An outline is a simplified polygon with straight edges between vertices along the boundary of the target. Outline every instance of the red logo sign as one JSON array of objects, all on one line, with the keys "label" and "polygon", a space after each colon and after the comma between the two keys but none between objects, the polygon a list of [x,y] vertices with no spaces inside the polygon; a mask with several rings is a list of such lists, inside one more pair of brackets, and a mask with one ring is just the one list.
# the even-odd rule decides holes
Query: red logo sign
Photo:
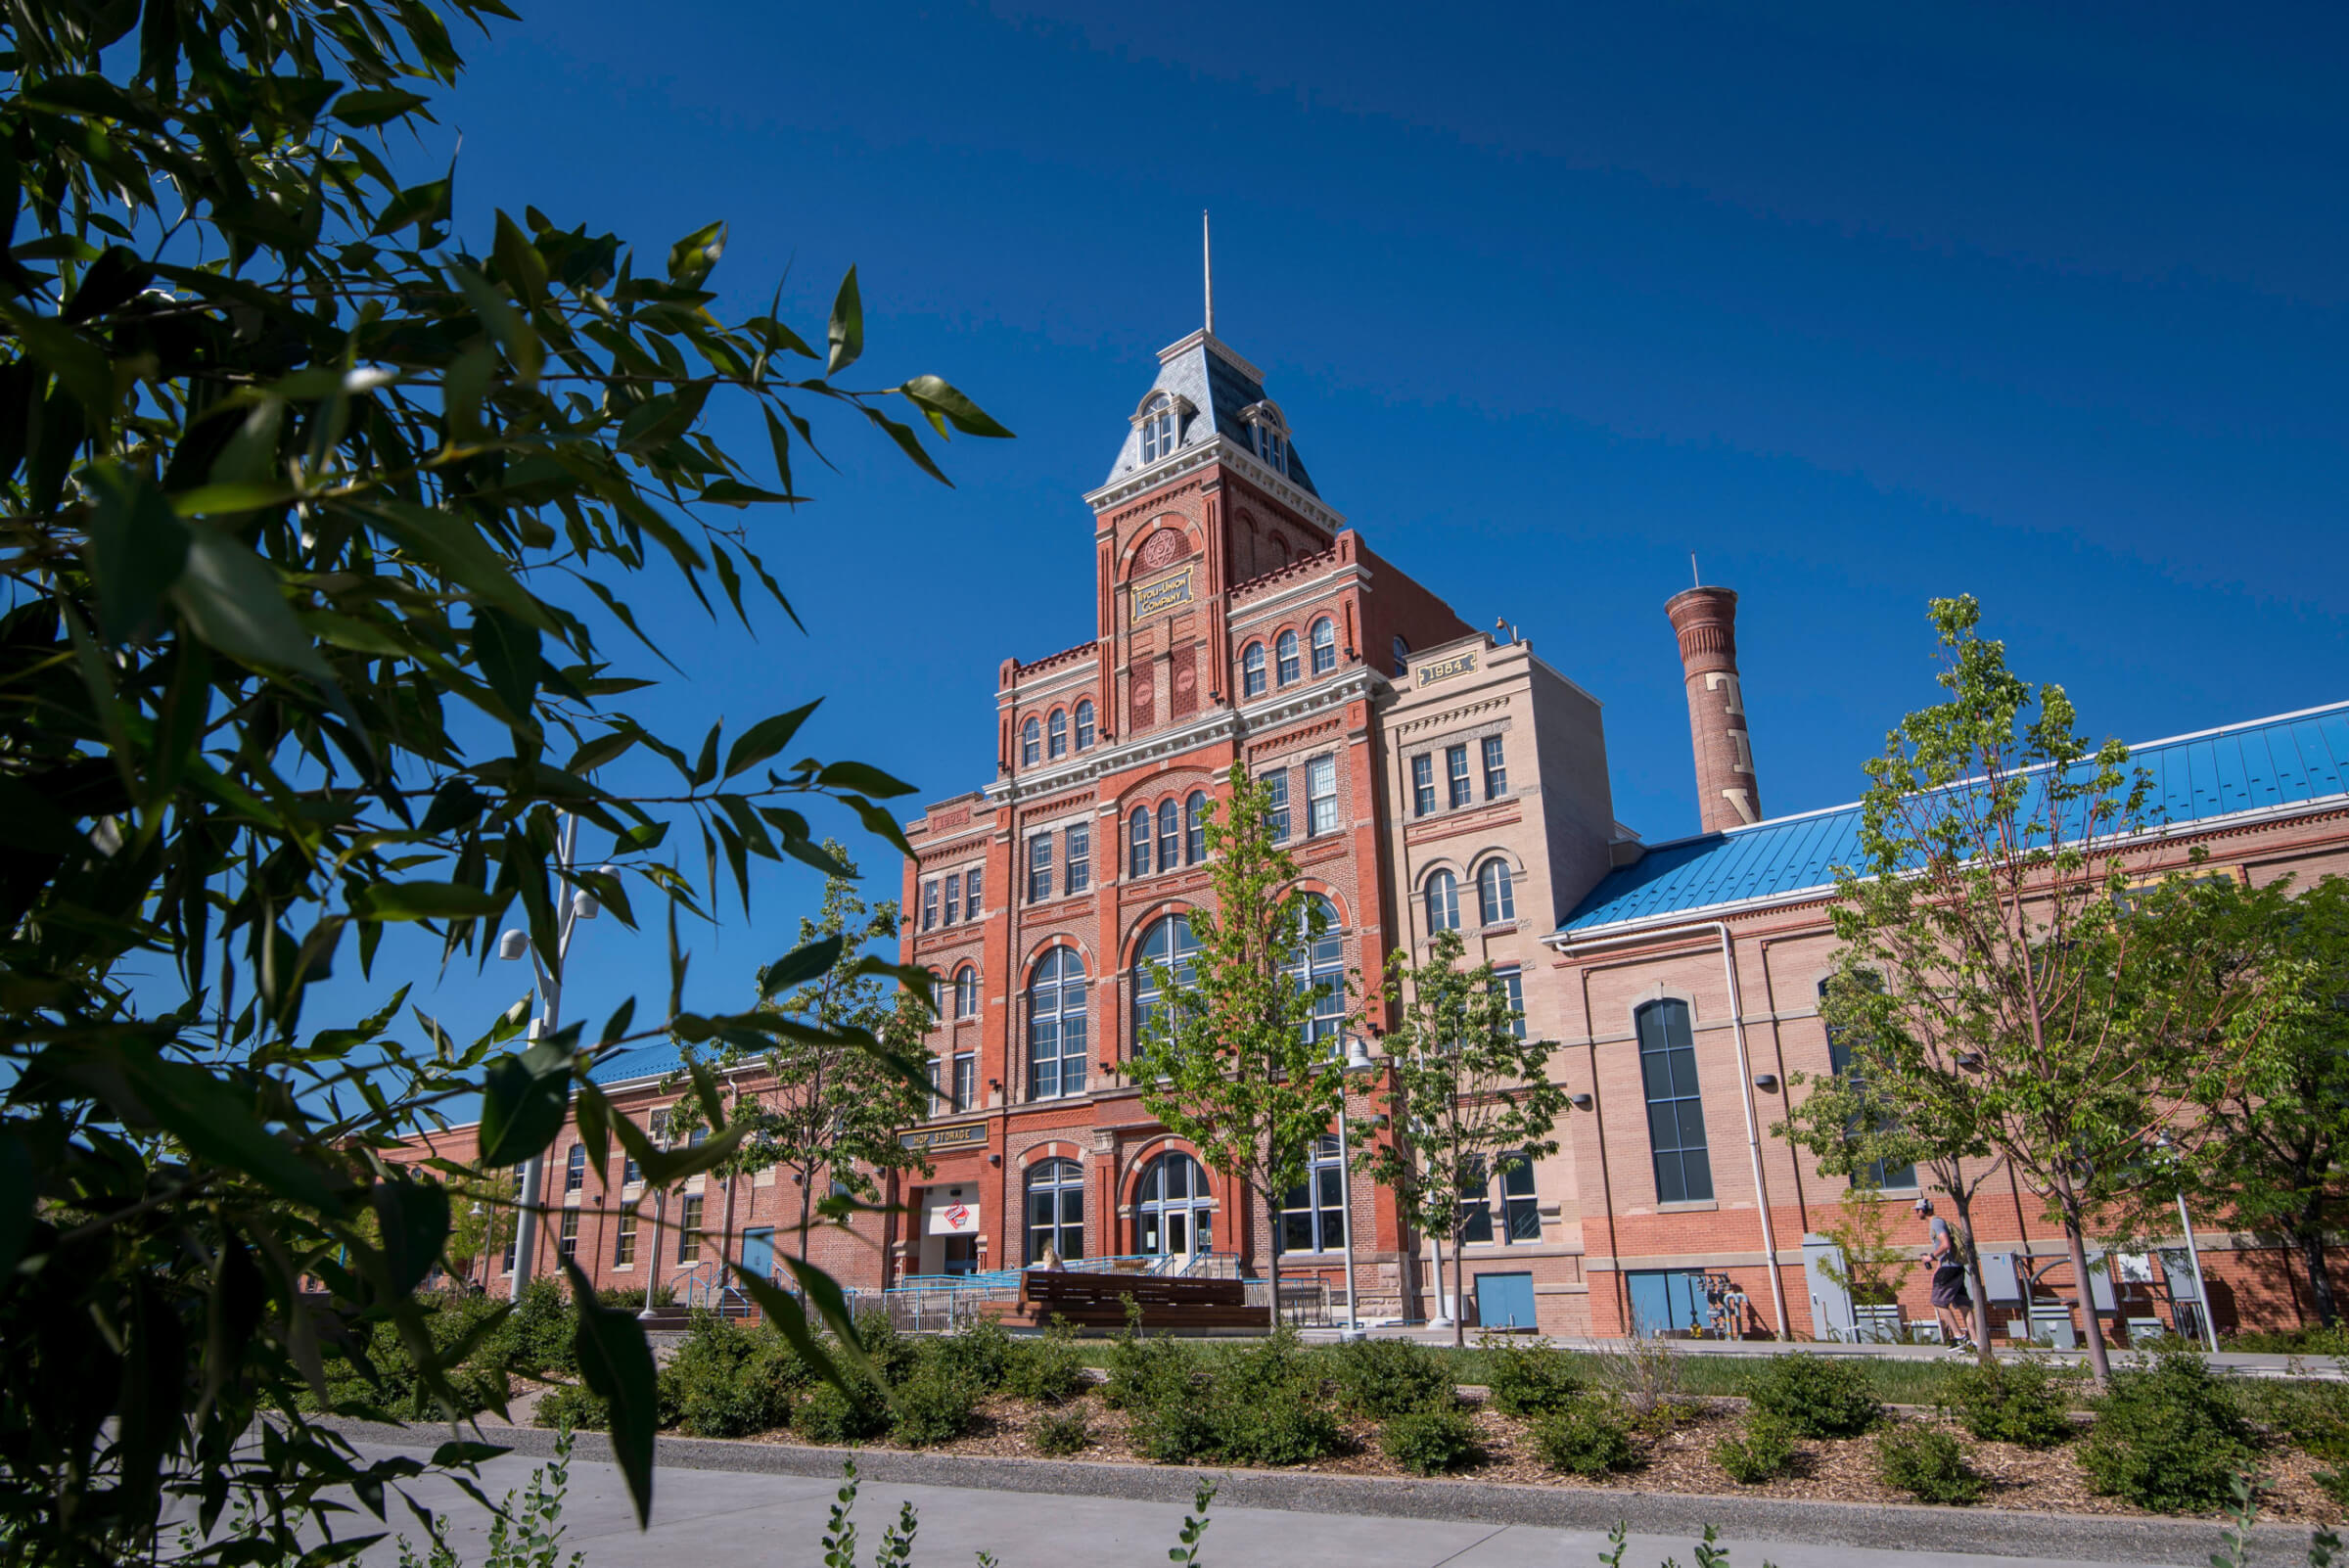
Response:
[{"label": "red logo sign", "polygon": [[968,1207],[956,1202],[945,1209],[944,1215],[949,1226],[957,1230],[963,1229],[970,1217],[971,1212]]}]

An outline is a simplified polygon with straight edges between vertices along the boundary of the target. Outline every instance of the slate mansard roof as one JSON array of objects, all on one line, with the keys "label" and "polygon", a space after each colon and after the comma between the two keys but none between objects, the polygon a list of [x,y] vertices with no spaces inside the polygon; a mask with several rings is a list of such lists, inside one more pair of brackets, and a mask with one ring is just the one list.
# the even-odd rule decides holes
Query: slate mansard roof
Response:
[{"label": "slate mansard roof", "polygon": [[[1855,804],[1658,845],[1634,863],[1610,872],[1569,916],[1552,940],[1589,941],[1614,931],[1832,888],[1835,866],[1859,864],[1860,806]],[[2152,776],[2148,821],[2171,828],[2210,823],[2227,817],[2349,801],[2349,702],[2149,743],[2133,749],[2131,763]]]},{"label": "slate mansard roof", "polygon": [[[1267,400],[1262,372],[1211,335],[1199,331],[1161,352],[1161,368],[1147,395],[1163,392],[1190,405],[1193,411],[1180,422],[1176,434],[1176,452],[1202,445],[1218,434],[1247,452],[1255,453],[1254,436],[1244,410]],[[1140,429],[1129,427],[1105,484],[1113,484],[1142,469]],[[1319,497],[1292,438],[1287,447],[1286,479],[1308,492]]]}]

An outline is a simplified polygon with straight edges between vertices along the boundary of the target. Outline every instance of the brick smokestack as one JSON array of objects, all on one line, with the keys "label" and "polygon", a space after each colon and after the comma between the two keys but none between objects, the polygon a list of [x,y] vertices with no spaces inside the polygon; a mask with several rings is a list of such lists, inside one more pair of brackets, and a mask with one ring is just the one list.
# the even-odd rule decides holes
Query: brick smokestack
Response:
[{"label": "brick smokestack", "polygon": [[1726,587],[1700,586],[1676,594],[1664,607],[1678,636],[1689,713],[1702,831],[1713,832],[1762,820],[1762,807],[1738,677],[1735,645],[1736,592]]}]

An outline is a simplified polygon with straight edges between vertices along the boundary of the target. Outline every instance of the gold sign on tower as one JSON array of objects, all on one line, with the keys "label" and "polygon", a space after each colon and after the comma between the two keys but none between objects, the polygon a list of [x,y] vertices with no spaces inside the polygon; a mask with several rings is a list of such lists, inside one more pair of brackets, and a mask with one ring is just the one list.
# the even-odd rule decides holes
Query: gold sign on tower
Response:
[{"label": "gold sign on tower", "polygon": [[1192,598],[1193,567],[1187,566],[1174,575],[1145,585],[1139,585],[1132,591],[1131,618],[1135,622],[1190,602]]}]

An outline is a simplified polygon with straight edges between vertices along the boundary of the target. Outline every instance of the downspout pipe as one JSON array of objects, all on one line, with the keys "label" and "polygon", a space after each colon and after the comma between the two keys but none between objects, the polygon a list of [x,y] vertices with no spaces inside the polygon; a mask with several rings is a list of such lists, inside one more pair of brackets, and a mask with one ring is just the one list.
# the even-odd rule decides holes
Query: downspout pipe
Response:
[{"label": "downspout pipe", "polygon": [[[1641,942],[1660,943],[1711,933],[1719,939],[1738,1067],[1738,1081],[1746,1130],[1750,1168],[1756,1195],[1762,1240],[1778,1338],[1782,1343],[1792,1338],[1779,1271],[1779,1261],[1761,1157],[1761,1137],[1739,983],[1730,933],[1726,922],[1717,920],[1639,934]],[[1561,943],[1560,950],[1573,953],[1572,943]]]}]

